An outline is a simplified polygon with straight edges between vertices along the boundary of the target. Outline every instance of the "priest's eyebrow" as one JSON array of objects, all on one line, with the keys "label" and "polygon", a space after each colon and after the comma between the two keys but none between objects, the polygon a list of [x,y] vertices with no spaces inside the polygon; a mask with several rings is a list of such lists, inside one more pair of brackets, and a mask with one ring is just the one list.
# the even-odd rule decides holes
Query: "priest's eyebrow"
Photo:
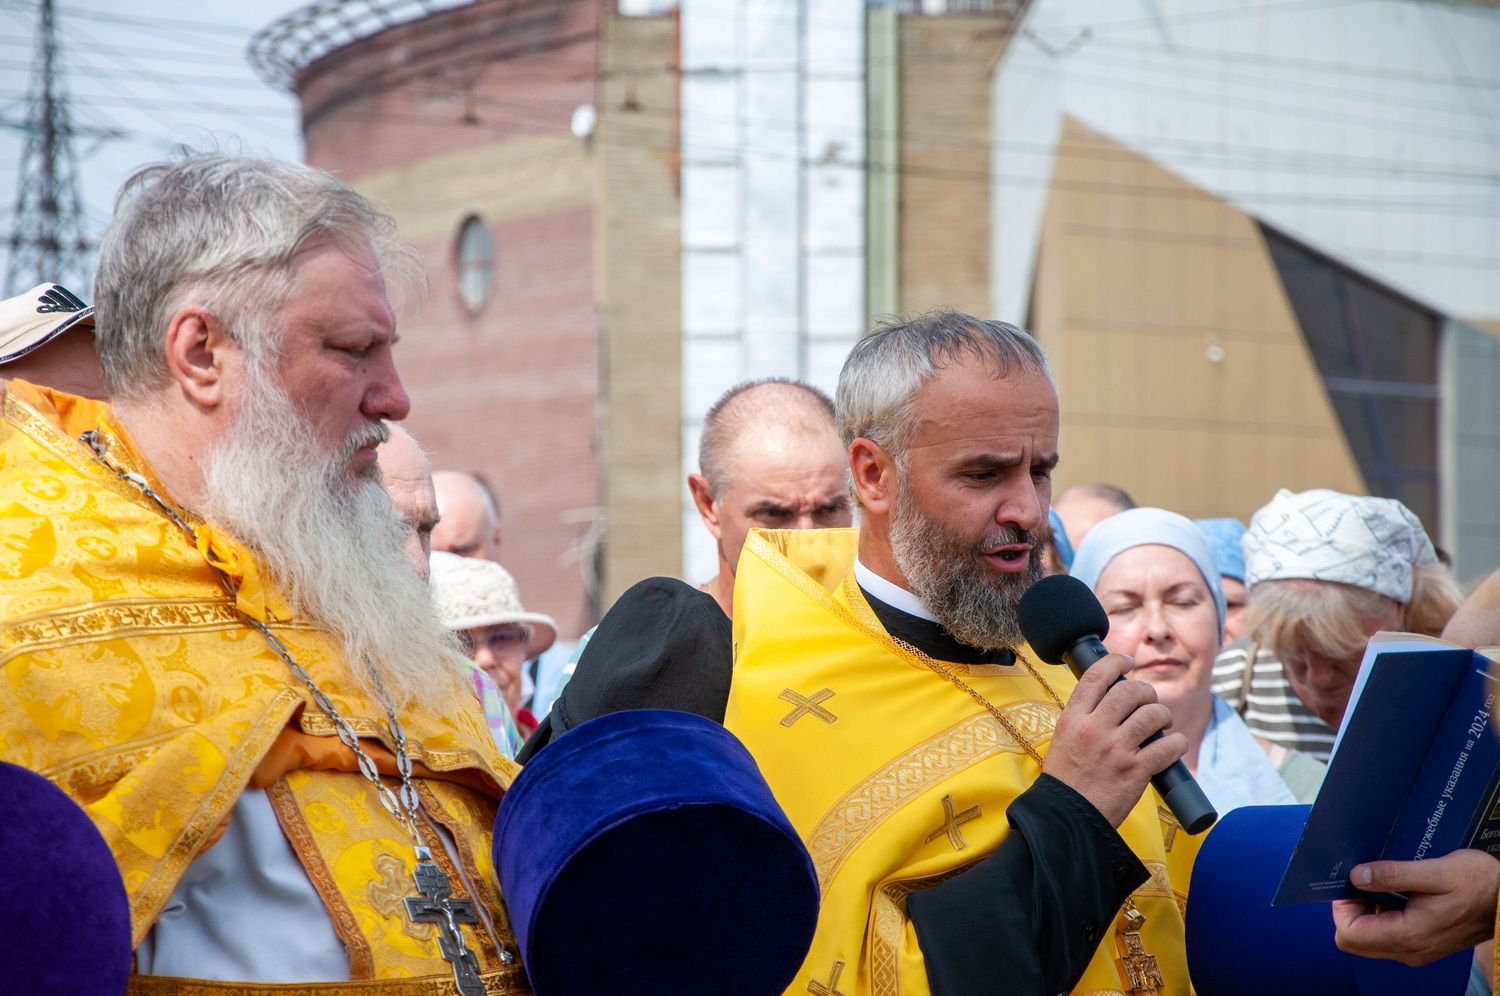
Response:
[{"label": "priest's eyebrow", "polygon": [[[960,465],[967,470],[1002,470],[1014,468],[1027,463],[1022,453],[1002,454],[987,452],[975,454],[962,460]],[[1057,467],[1060,461],[1060,455],[1056,450],[1033,459],[1028,463],[1033,469],[1051,472]]]}]

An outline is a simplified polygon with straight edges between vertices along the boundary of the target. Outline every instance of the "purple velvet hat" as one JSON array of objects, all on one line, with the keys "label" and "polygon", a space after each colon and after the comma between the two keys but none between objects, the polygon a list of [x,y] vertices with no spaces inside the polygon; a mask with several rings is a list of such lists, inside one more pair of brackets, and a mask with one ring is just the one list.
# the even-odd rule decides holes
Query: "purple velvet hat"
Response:
[{"label": "purple velvet hat", "polygon": [[1339,951],[1334,942],[1334,926],[1328,902],[1273,907],[1271,903],[1311,806],[1245,806],[1223,816],[1204,840],[1193,867],[1186,914],[1186,946],[1191,979],[1198,996],[1261,996],[1268,993],[1312,993],[1357,996],[1424,994],[1431,996],[1461,996],[1466,988],[1473,951],[1468,949],[1417,969],[1391,960],[1362,958]]},{"label": "purple velvet hat", "polygon": [[631,994],[701,993],[767,996],[782,993],[793,980],[810,947],[819,907],[818,883],[808,852],[773,797],[748,750],[721,725],[693,714],[660,710],[632,710],[605,715],[564,734],[523,769],[502,801],[495,828],[495,861],[524,964],[537,996],[589,993]]},{"label": "purple velvet hat", "polygon": [[71,996],[117,996],[126,990],[132,956],[129,907],[121,877],[109,848],[85,812],[49,780],[24,768],[0,762],[0,853],[6,856],[4,871],[0,876],[0,988],[6,992]]}]

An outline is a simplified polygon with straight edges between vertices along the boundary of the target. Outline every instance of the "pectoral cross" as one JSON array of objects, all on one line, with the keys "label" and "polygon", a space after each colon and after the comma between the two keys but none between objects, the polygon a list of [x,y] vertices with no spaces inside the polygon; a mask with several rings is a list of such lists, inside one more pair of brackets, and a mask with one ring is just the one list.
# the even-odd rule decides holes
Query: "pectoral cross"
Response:
[{"label": "pectoral cross", "polygon": [[1165,984],[1156,957],[1146,952],[1140,932],[1147,919],[1136,906],[1133,899],[1127,899],[1122,914],[1124,922],[1120,938],[1123,949],[1118,961],[1123,971],[1129,996],[1157,996]]},{"label": "pectoral cross", "polygon": [[414,923],[435,924],[442,958],[452,964],[457,988],[461,996],[486,996],[486,988],[481,979],[476,955],[465,945],[460,924],[479,924],[478,910],[472,900],[451,898],[452,888],[447,875],[432,861],[430,852],[425,848],[417,848],[418,862],[412,876],[421,895],[404,898],[408,915]]}]

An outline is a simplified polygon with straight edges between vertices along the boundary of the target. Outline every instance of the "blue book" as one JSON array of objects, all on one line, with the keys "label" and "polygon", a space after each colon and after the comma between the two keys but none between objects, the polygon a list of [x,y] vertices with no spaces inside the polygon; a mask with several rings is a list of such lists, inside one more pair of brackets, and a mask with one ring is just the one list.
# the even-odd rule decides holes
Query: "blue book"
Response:
[{"label": "blue book", "polygon": [[[1380,634],[1369,645],[1324,780],[1272,905],[1373,897],[1349,884],[1348,873],[1355,865],[1374,860],[1408,861],[1440,856],[1461,848],[1476,848],[1500,856],[1500,741],[1489,724],[1499,685],[1489,674],[1490,660],[1480,653],[1431,640]],[[1403,896],[1374,896],[1391,909],[1405,904]]]}]

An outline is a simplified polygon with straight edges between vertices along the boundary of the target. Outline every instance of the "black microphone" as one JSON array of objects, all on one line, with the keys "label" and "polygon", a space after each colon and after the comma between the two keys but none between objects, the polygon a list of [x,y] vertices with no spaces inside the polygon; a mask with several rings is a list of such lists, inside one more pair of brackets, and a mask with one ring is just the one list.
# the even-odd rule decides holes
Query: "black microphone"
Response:
[{"label": "black microphone", "polygon": [[[1065,664],[1080,679],[1088,668],[1109,653],[1102,641],[1109,628],[1108,616],[1089,587],[1076,578],[1065,575],[1052,575],[1035,582],[1023,595],[1017,608],[1019,625],[1029,645],[1042,660],[1052,664]],[[1217,814],[1201,788],[1183,763],[1180,759],[1151,778],[1152,783],[1182,827],[1190,834],[1200,834],[1214,824]],[[1162,731],[1157,731],[1143,742],[1142,747],[1161,738]]]}]

